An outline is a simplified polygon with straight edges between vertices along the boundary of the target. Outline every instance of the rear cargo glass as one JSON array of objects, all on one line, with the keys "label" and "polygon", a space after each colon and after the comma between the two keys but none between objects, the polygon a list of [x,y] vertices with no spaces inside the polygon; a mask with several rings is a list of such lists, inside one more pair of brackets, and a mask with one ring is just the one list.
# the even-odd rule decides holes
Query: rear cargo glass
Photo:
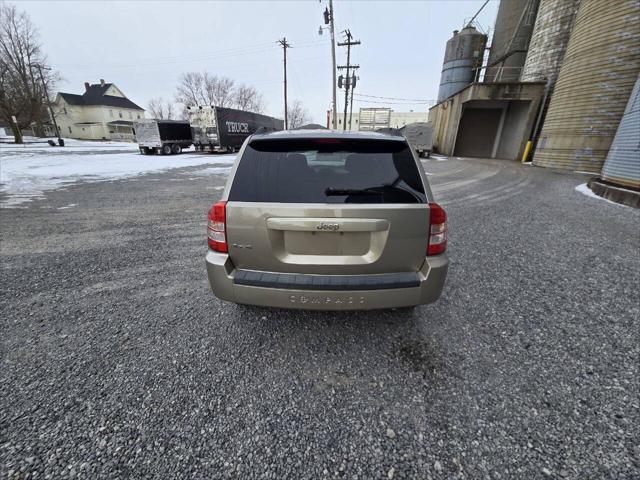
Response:
[{"label": "rear cargo glass", "polygon": [[415,160],[406,142],[390,140],[361,140],[322,138],[323,139],[255,140],[247,146],[241,159],[229,195],[229,201],[294,203],[427,203],[424,188]]}]

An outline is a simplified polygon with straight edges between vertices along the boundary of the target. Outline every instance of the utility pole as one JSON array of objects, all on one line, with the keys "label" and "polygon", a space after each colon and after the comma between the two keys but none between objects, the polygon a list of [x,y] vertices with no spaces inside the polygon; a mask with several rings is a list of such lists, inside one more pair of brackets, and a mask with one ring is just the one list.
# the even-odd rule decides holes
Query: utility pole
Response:
[{"label": "utility pole", "polygon": [[47,87],[43,76],[42,69],[49,70],[52,68],[44,67],[40,64],[33,64],[29,66],[34,66],[38,69],[44,92],[46,101],[55,130],[59,145],[62,146],[63,144],[60,137],[60,133],[55,117],[54,113],[52,109]]},{"label": "utility pole", "polygon": [[291,45],[287,43],[286,38],[287,37],[283,37],[283,39],[276,42],[283,46],[284,62],[284,126],[286,131],[288,128],[288,115],[287,92],[287,48],[291,48]]},{"label": "utility pole", "polygon": [[[329,7],[324,10],[324,24],[329,26],[331,37],[332,65],[332,114],[333,128],[337,129],[337,82],[336,73],[337,69],[336,64],[335,41],[335,28],[333,4],[333,0],[329,0]],[[318,33],[322,35],[323,30],[327,28],[320,26]]]},{"label": "utility pole", "polygon": [[336,77],[337,73],[336,63],[335,40],[335,28],[334,17],[333,0],[329,0],[329,11],[330,27],[331,37],[332,59],[332,76],[333,80],[332,85],[333,117],[333,124],[334,128],[337,128],[337,79]]},{"label": "utility pole", "polygon": [[345,102],[344,109],[343,126],[343,130],[346,130],[347,116],[347,112],[349,100],[349,91],[351,82],[350,71],[358,69],[360,67],[357,65],[350,65],[350,50],[352,45],[359,45],[362,43],[359,41],[352,41],[352,36],[349,30],[346,30],[345,33],[348,41],[338,43],[339,46],[347,46],[347,65],[337,67],[340,69],[346,69],[345,86]]},{"label": "utility pole", "polygon": [[349,79],[349,83],[352,79],[354,83],[350,83],[350,87],[351,93],[350,103],[349,122],[349,130],[351,130],[352,124],[353,101],[353,97],[354,91],[356,85],[356,81],[355,79],[356,75],[355,74]]}]

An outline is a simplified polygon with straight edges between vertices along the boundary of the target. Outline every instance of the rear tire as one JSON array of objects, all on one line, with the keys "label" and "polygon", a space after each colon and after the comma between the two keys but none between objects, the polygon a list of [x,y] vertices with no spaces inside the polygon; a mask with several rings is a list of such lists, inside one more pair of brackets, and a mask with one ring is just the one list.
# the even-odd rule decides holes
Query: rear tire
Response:
[{"label": "rear tire", "polygon": [[165,145],[163,145],[161,149],[161,153],[164,155],[168,155],[171,154],[172,150],[171,145],[167,144]]},{"label": "rear tire", "polygon": [[174,154],[180,154],[182,150],[182,147],[178,144],[173,144],[171,147],[171,153]]},{"label": "rear tire", "polygon": [[144,149],[144,154],[147,155],[153,155],[155,152],[156,151],[152,148],[146,147]]}]

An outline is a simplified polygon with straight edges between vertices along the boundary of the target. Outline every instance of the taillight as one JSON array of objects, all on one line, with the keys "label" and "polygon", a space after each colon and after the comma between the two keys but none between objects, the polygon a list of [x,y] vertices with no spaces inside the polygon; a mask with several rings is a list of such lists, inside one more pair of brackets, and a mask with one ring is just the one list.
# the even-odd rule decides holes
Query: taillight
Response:
[{"label": "taillight", "polygon": [[209,248],[215,251],[222,252],[228,252],[228,249],[226,235],[226,201],[219,201],[210,208],[208,215],[208,223],[207,227],[208,243]]},{"label": "taillight", "polygon": [[430,203],[430,227],[427,255],[436,255],[445,252],[447,243],[447,236],[446,221],[447,217],[444,209],[436,203]]}]

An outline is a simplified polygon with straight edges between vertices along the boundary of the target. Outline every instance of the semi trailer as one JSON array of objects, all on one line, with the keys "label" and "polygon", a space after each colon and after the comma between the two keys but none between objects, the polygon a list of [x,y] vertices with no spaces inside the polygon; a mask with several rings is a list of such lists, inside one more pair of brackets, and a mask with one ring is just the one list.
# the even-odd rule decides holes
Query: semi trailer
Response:
[{"label": "semi trailer", "polygon": [[399,130],[405,137],[420,157],[430,158],[432,149],[433,129],[432,123],[428,122],[416,122],[405,125]]},{"label": "semi trailer", "polygon": [[196,149],[202,151],[206,150],[222,152],[235,152],[240,148],[247,137],[255,133],[259,129],[263,131],[269,131],[284,130],[283,120],[260,114],[235,109],[206,105],[187,107],[187,116],[189,120],[194,145]]},{"label": "semi trailer", "polygon": [[189,122],[174,120],[145,119],[134,122],[134,128],[136,137],[141,153],[149,155],[154,154],[177,154],[181,153],[182,149],[187,148],[193,144]]}]

